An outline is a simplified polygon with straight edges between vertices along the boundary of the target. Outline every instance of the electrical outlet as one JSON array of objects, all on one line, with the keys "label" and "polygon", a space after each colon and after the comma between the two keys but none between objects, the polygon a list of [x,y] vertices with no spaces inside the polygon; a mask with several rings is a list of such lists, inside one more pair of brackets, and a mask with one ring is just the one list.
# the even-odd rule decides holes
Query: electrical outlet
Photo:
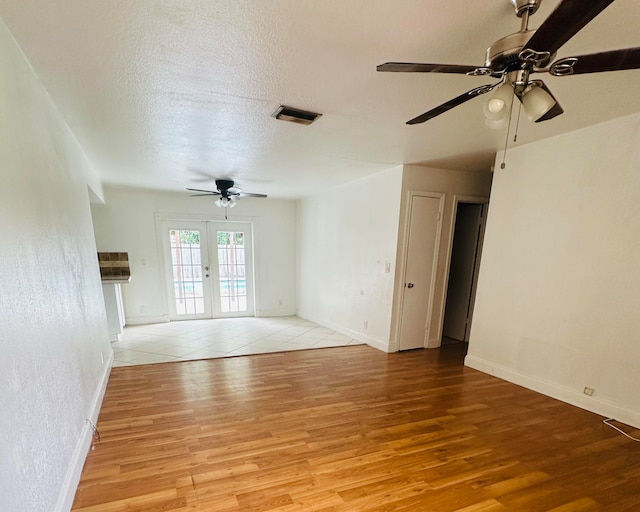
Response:
[{"label": "electrical outlet", "polygon": [[593,395],[596,389],[588,387],[584,387],[583,393],[588,396],[593,396]]},{"label": "electrical outlet", "polygon": [[368,321],[364,321],[363,326],[365,331],[366,330],[368,329]]},{"label": "electrical outlet", "polygon": [[143,305],[139,305],[139,313],[144,313],[145,311],[145,306]]},{"label": "electrical outlet", "polygon": [[391,267],[391,263],[387,261],[385,264],[385,273],[390,273]]}]

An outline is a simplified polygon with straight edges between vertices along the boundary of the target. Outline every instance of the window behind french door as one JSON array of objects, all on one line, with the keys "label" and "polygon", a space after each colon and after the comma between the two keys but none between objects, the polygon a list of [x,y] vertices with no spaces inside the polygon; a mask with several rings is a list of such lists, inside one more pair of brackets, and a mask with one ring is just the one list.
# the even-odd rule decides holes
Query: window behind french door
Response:
[{"label": "window behind french door", "polygon": [[218,258],[218,279],[220,306],[220,314],[233,314],[246,312],[248,308],[247,291],[247,264],[245,236],[245,231],[225,230],[216,229],[216,234]]},{"label": "window behind french door", "polygon": [[169,238],[171,258],[173,302],[176,316],[191,316],[204,315],[206,308],[205,292],[201,245],[205,240],[200,230],[194,229],[169,228]]},{"label": "window behind french door", "polygon": [[162,240],[165,257],[171,320],[242,316],[253,316],[252,242],[251,223],[239,223],[203,221],[162,221]]}]

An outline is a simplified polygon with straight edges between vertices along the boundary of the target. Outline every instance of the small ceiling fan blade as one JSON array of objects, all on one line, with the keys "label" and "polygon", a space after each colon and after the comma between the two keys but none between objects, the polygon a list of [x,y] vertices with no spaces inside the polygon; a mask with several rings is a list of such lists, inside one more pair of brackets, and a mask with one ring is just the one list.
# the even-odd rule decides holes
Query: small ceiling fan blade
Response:
[{"label": "small ceiling fan blade", "polygon": [[615,71],[621,70],[640,69],[640,47],[635,47],[578,56],[560,59],[552,64],[550,68],[550,74],[557,76],[564,76],[568,75]]},{"label": "small ceiling fan blade", "polygon": [[233,195],[237,195],[239,197],[259,197],[266,198],[267,196],[266,194],[262,194],[245,192],[240,192],[236,194]]},{"label": "small ceiling fan blade", "polygon": [[212,194],[219,194],[219,191],[204,190],[202,189],[187,188],[186,190],[196,192],[200,192]]},{"label": "small ceiling fan blade", "polygon": [[615,0],[563,0],[535,32],[528,42],[524,46],[523,50],[529,49],[539,52],[547,52],[553,54],[563,45],[583,28]]},{"label": "small ceiling fan blade", "polygon": [[413,125],[422,123],[448,111],[449,110],[463,103],[480,95],[490,91],[503,82],[498,82],[495,84],[484,85],[473,89],[452,99],[445,103],[419,116],[408,121],[406,124]]},{"label": "small ceiling fan blade", "polygon": [[475,66],[439,64],[417,63],[388,62],[377,66],[377,71],[382,72],[412,72],[427,73],[431,72],[440,73],[452,73],[465,74],[474,72],[479,67]]}]

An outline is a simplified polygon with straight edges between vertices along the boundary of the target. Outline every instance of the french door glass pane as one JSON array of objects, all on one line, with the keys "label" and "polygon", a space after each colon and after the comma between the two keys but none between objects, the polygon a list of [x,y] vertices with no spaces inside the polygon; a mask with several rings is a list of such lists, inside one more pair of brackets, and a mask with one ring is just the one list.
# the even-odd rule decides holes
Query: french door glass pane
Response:
[{"label": "french door glass pane", "polygon": [[190,230],[170,229],[170,236],[175,305],[177,315],[184,315],[203,314],[205,309],[200,247],[200,232],[196,230]]},{"label": "french door glass pane", "polygon": [[217,231],[219,288],[221,309],[222,313],[242,312],[247,311],[247,298],[244,232],[238,231]]}]

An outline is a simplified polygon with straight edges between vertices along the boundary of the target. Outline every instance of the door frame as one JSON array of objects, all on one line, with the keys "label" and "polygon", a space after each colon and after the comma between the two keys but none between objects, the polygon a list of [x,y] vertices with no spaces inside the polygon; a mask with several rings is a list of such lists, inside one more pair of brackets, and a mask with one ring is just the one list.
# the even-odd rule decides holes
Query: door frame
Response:
[{"label": "door frame", "polygon": [[258,219],[253,216],[234,216],[233,219],[224,219],[223,213],[219,216],[196,214],[166,213],[154,213],[156,242],[157,259],[160,270],[161,288],[162,290],[161,294],[164,306],[164,317],[167,321],[171,321],[170,316],[170,312],[167,275],[167,264],[165,251],[163,245],[163,229],[162,224],[167,221],[184,222],[186,223],[191,222],[236,223],[247,223],[251,225],[251,244],[252,248],[251,269],[253,277],[253,316],[257,317],[257,311],[260,311],[258,287],[259,279],[258,267],[256,263],[258,256],[259,249],[256,245],[256,233],[258,229]]},{"label": "door frame", "polygon": [[404,303],[404,284],[406,280],[407,261],[409,254],[410,231],[413,200],[416,196],[439,199],[439,222],[437,228],[431,279],[425,331],[424,347],[428,347],[428,342],[431,319],[433,311],[435,288],[442,233],[443,218],[446,194],[441,192],[435,192],[408,190],[406,198],[404,221],[402,225],[403,234],[398,259],[400,263],[396,276],[396,295],[397,301],[395,311],[396,322],[393,327],[393,340],[388,349],[392,352],[399,351],[400,332],[401,334]]},{"label": "door frame", "polygon": [[[437,336],[438,344],[433,346],[433,348],[438,348],[441,344],[444,326],[444,319],[449,279],[451,260],[453,248],[454,235],[458,204],[462,203],[479,204],[484,206],[484,220],[481,227],[478,245],[476,249],[477,254],[482,254],[482,250],[487,221],[489,205],[489,197],[485,196],[478,196],[454,194],[449,229],[449,238],[447,246],[446,261],[444,272],[444,284],[441,299],[443,305],[438,327]],[[479,272],[479,263],[474,272],[474,279],[471,292],[471,312],[470,320],[472,320],[473,314],[473,308],[475,304],[475,294],[477,287],[477,279]]]}]

